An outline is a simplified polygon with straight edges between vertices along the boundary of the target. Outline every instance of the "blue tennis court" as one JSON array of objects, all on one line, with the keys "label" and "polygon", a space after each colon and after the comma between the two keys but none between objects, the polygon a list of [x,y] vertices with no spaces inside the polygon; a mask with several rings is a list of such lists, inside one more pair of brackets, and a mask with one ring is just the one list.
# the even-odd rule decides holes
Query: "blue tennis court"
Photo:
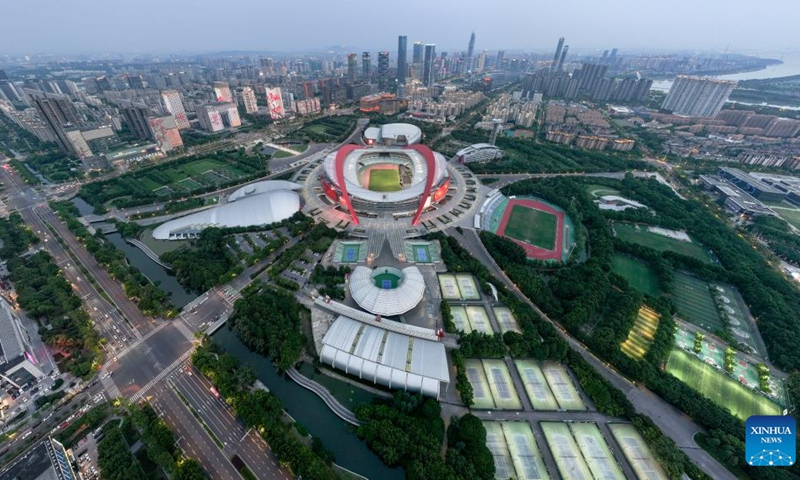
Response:
[{"label": "blue tennis court", "polygon": [[415,248],[415,255],[417,259],[418,262],[427,262],[429,261],[427,247],[423,246],[420,246]]},{"label": "blue tennis court", "polygon": [[342,262],[354,263],[358,262],[359,252],[360,248],[359,245],[344,245],[344,249],[342,253]]},{"label": "blue tennis court", "polygon": [[392,287],[392,281],[387,279],[383,279],[385,280],[382,280],[382,284],[381,288],[384,289],[391,289]]}]

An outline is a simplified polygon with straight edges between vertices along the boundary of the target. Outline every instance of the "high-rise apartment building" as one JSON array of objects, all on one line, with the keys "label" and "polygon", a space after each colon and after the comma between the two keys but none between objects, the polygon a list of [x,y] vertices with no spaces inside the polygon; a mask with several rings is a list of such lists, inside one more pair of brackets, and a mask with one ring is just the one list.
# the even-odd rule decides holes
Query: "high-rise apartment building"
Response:
[{"label": "high-rise apartment building", "polygon": [[58,94],[46,93],[38,90],[26,89],[24,91],[30,99],[32,104],[36,109],[53,134],[60,149],[66,154],[72,156],[80,156],[84,155],[78,150],[82,150],[82,146],[75,146],[76,137],[68,135],[67,130],[77,127],[78,121],[77,114],[72,103],[67,96]]},{"label": "high-rise apartment building", "polygon": [[486,51],[483,51],[478,57],[476,63],[475,61],[474,71],[479,73],[483,71],[485,69],[486,59],[486,55],[487,55]]},{"label": "high-rise apartment building", "polygon": [[274,120],[282,119],[285,115],[285,111],[282,93],[280,87],[272,88],[266,87],[265,89],[267,100],[267,105],[270,117]]},{"label": "high-rise apartment building", "polygon": [[241,126],[241,121],[235,104],[229,103],[216,102],[211,104],[201,106],[196,109],[197,115],[201,126],[206,130],[210,132],[216,132],[228,128],[233,128]]},{"label": "high-rise apartment building", "polygon": [[494,67],[497,69],[501,69],[503,67],[504,57],[505,53],[504,50],[499,50],[497,53]]},{"label": "high-rise apartment building", "polygon": [[357,70],[358,68],[358,56],[355,52],[347,55],[348,78],[348,82],[352,84],[356,83],[358,76]]},{"label": "high-rise apartment building", "polygon": [[219,82],[214,82],[213,87],[216,101],[218,102],[231,103],[233,100],[232,93],[229,84],[225,82],[221,82],[217,81]]},{"label": "high-rise apartment building", "polygon": [[372,69],[371,68],[371,57],[369,52],[362,52],[362,77],[363,81],[370,82]]},{"label": "high-rise apartment building", "polygon": [[161,92],[161,94],[166,110],[175,118],[176,124],[181,130],[190,128],[190,124],[186,115],[180,93],[176,90],[165,90]]},{"label": "high-rise apartment building", "polygon": [[423,73],[423,84],[426,86],[432,86],[435,82],[435,72],[434,68],[435,56],[435,44],[426,44],[424,50]]},{"label": "high-rise apartment building", "polygon": [[715,117],[719,112],[738,82],[706,78],[679,75],[675,80],[662,104],[661,108],[677,114],[704,117]]},{"label": "high-rise apartment building", "polygon": [[561,60],[562,56],[562,51],[564,47],[565,39],[564,37],[560,37],[557,46],[553,59],[551,70],[558,70],[557,65],[558,66]]},{"label": "high-rise apartment building", "polygon": [[407,36],[398,36],[397,77],[396,76],[398,85],[403,85],[406,83],[407,63]]},{"label": "high-rise apartment building", "polygon": [[150,115],[150,110],[145,104],[137,104],[131,103],[131,104],[121,107],[120,111],[129,129],[133,135],[140,139],[148,139],[152,137],[148,123],[148,118]]},{"label": "high-rise apartment building", "polygon": [[378,79],[379,89],[386,91],[389,87],[389,51],[378,52]]},{"label": "high-rise apartment building", "polygon": [[257,112],[258,108],[255,93],[252,87],[248,86],[243,87],[241,95],[245,110],[246,114],[253,114]]},{"label": "high-rise apartment building", "polygon": [[556,71],[561,71],[564,65],[569,49],[569,45],[565,45],[567,46],[564,46],[559,59],[557,65]]},{"label": "high-rise apartment building", "polygon": [[148,118],[148,125],[152,135],[159,147],[164,152],[168,152],[176,148],[183,146],[182,140],[174,118],[170,115],[159,117],[152,117]]}]

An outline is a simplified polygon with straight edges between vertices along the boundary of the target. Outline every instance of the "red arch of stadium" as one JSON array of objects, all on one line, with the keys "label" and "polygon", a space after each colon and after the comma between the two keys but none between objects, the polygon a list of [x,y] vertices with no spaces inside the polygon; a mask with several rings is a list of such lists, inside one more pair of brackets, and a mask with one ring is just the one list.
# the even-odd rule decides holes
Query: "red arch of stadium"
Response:
[{"label": "red arch of stadium", "polygon": [[[420,217],[425,207],[426,200],[430,197],[434,179],[436,158],[434,154],[430,148],[422,145],[412,145],[404,148],[414,150],[424,157],[427,167],[427,175],[424,192],[420,198],[420,202],[418,208],[412,221],[412,225],[417,225]],[[357,215],[352,205],[351,199],[347,189],[346,182],[344,178],[344,162],[348,155],[354,151],[364,147],[357,145],[346,145],[339,149],[335,158],[335,169],[337,181],[341,190],[345,205],[349,212],[352,220],[355,225],[360,224]]]}]

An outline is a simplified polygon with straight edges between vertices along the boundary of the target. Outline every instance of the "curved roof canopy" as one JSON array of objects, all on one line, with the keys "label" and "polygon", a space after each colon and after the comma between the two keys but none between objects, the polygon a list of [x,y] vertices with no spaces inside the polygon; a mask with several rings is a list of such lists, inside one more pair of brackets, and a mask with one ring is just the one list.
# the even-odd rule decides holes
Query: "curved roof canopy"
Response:
[{"label": "curved roof canopy", "polygon": [[227,202],[233,202],[248,197],[258,195],[267,192],[277,190],[298,190],[302,189],[302,185],[293,182],[282,180],[267,180],[246,185],[236,190],[228,197]]},{"label": "curved roof canopy", "polygon": [[174,240],[195,237],[205,228],[210,227],[226,228],[265,225],[281,221],[290,217],[300,209],[300,199],[297,192],[286,190],[272,190],[258,195],[246,197],[232,203],[228,203],[206,210],[198,212],[166,222],[155,229],[152,234],[155,239],[164,240]]},{"label": "curved roof canopy", "polygon": [[[376,286],[373,277],[373,270],[363,266],[357,266],[349,277],[349,284],[352,297],[359,306],[370,313],[383,316],[396,316],[407,312],[414,308],[423,298],[425,287],[424,279],[419,269],[413,266],[407,267],[401,271],[403,277],[398,283],[397,287],[392,289],[383,289]],[[378,266],[377,271],[382,269]]]}]

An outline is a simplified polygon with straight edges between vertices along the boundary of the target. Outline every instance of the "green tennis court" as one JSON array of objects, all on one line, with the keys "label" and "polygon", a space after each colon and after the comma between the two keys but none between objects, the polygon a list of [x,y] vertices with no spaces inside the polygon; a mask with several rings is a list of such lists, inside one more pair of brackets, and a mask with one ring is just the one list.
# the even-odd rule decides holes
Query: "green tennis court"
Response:
[{"label": "green tennis court", "polygon": [[761,395],[743,386],[730,377],[711,366],[695,358],[690,353],[674,348],[667,363],[667,372],[674,376],[707,397],[716,404],[730,410],[732,414],[744,420],[753,415],[779,415],[782,411],[780,406]]},{"label": "green tennis court", "polygon": [[375,285],[380,288],[385,289],[392,289],[396,288],[400,279],[397,275],[391,273],[385,272],[387,273],[381,273],[374,276]]}]

